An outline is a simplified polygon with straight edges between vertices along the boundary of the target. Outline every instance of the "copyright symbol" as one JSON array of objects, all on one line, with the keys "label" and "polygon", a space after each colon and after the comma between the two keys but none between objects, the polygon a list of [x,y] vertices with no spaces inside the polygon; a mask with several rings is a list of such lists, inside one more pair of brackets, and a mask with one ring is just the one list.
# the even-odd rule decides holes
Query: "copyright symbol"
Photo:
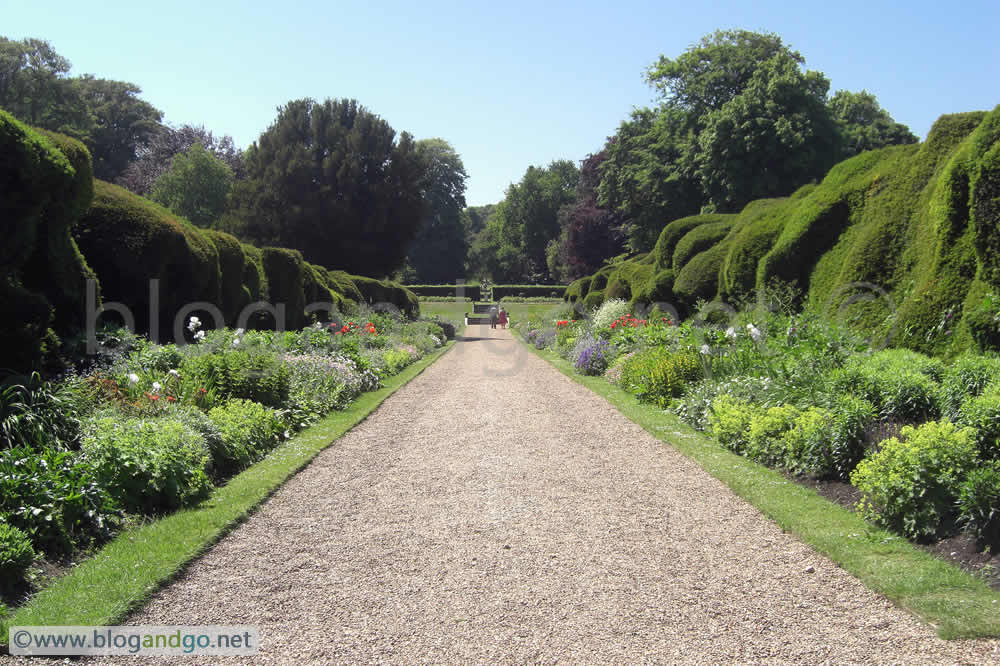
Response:
[{"label": "copyright symbol", "polygon": [[12,638],[14,645],[20,648],[25,648],[30,647],[32,635],[29,631],[23,630],[15,632]]}]

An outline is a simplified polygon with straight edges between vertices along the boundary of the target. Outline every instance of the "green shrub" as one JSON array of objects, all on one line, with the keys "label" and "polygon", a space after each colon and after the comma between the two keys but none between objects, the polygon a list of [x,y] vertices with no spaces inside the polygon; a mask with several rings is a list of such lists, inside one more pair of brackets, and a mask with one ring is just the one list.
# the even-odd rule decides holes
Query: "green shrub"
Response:
[{"label": "green shrub", "polygon": [[811,407],[799,413],[786,409],[785,413],[776,416],[792,417],[792,424],[781,436],[784,445],[782,466],[796,473],[817,477],[829,476],[830,472],[829,456],[831,433],[835,420],[834,415],[827,410]]},{"label": "green shrub", "polygon": [[235,399],[247,399],[270,407],[281,408],[288,403],[291,379],[290,370],[275,353],[262,350],[246,351],[235,351],[197,356],[185,360],[181,372],[187,381],[195,381],[214,394],[218,400]]},{"label": "green shrub", "polygon": [[35,553],[28,535],[18,528],[0,521],[0,587],[6,587],[21,580],[28,568],[35,559]]},{"label": "green shrub", "polygon": [[977,464],[976,453],[972,429],[960,429],[948,422],[928,422],[916,428],[909,426],[903,428],[898,439],[894,437],[884,441],[876,453],[861,461],[851,476],[851,483],[861,491],[863,496],[858,508],[865,517],[911,538],[928,539],[947,532],[952,527],[961,482]]},{"label": "green shrub", "polygon": [[260,404],[246,400],[231,400],[224,405],[210,410],[208,416],[221,433],[222,448],[212,453],[221,469],[228,473],[241,470],[262,459],[283,440],[284,426],[274,411]]},{"label": "green shrub", "polygon": [[639,352],[625,363],[622,370],[621,385],[626,390],[636,395],[640,401],[652,403],[665,408],[672,399],[680,396],[686,386],[702,377],[703,369],[699,355],[693,352],[671,352],[661,347],[655,347]]},{"label": "green shrub", "polygon": [[[786,440],[800,415],[800,411],[792,405],[780,405],[760,411],[751,418],[747,434],[746,445],[743,452],[749,458],[767,466],[775,467],[785,465],[788,454],[788,447]],[[796,448],[800,448],[802,443],[796,442]],[[798,434],[804,436],[804,432]]]},{"label": "green shrub", "polygon": [[95,483],[95,473],[91,466],[75,452],[48,450],[39,451],[21,447],[0,450],[0,518],[21,529],[29,535],[36,548],[53,555],[61,555],[105,537],[115,521],[116,508],[106,491]]},{"label": "green shrub", "polygon": [[190,406],[177,406],[168,413],[168,418],[176,421],[196,432],[202,437],[211,456],[211,463],[209,470],[213,478],[220,480],[225,478],[232,473],[233,469],[225,455],[226,450],[222,432],[216,423],[203,410]]},{"label": "green shrub", "polygon": [[982,543],[994,546],[1000,544],[1000,462],[994,461],[992,463],[972,469],[959,488],[958,499],[958,508],[959,522]]},{"label": "green shrub", "polygon": [[987,460],[1000,458],[1000,390],[994,388],[981,395],[970,398],[962,405],[956,418],[957,425],[971,427],[974,431],[974,439],[980,456]]},{"label": "green shrub", "polygon": [[844,367],[833,370],[828,376],[831,394],[853,395],[869,401],[874,405],[883,419],[907,422],[917,422],[938,417],[940,413],[939,386],[933,377],[943,375],[943,367],[938,361],[907,350],[888,350],[869,357],[857,356],[849,358]]},{"label": "green shrub", "polygon": [[204,439],[194,430],[180,422],[162,418],[140,419],[117,416],[96,417],[87,424],[82,450],[88,462],[93,465],[97,479],[127,511],[148,514],[153,514],[186,506],[204,497],[212,487],[207,473],[211,456]]},{"label": "green shrub", "polygon": [[941,397],[943,416],[953,420],[958,418],[958,414],[963,405],[969,398],[981,395],[991,383],[1000,383],[1000,358],[978,354],[966,353],[956,358],[946,370],[941,382]]},{"label": "green shrub", "polygon": [[721,395],[712,401],[708,416],[709,430],[722,446],[737,453],[743,453],[747,448],[751,423],[764,409],[750,403],[727,395]]},{"label": "green shrub", "polygon": [[829,448],[813,449],[810,459],[816,475],[833,477],[847,481],[865,454],[866,434],[876,418],[876,411],[872,403],[862,398],[848,395],[837,396],[833,406],[834,417],[832,426],[829,432]]}]

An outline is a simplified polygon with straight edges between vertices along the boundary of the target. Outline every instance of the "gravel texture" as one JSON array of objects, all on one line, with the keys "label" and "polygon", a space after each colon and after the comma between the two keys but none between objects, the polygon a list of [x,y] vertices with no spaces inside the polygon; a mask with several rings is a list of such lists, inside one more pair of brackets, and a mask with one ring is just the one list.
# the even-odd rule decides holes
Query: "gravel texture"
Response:
[{"label": "gravel texture", "polygon": [[126,623],[167,625],[248,624],[260,627],[263,646],[253,663],[601,662],[986,663],[1000,660],[1000,641],[941,641],[931,629],[789,535],[686,458],[644,432],[600,398],[519,346],[508,331],[470,326],[468,337],[287,483],[254,516],[209,551]]}]

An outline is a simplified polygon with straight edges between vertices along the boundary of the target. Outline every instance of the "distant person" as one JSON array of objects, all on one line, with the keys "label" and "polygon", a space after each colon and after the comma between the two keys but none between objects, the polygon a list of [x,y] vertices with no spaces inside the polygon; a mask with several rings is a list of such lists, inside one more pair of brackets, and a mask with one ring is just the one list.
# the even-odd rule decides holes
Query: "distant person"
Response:
[{"label": "distant person", "polygon": [[489,312],[491,328],[494,329],[497,327],[498,315],[497,306],[492,306]]},{"label": "distant person", "polygon": [[504,308],[501,307],[499,311],[498,318],[499,323],[502,329],[505,329],[508,322],[508,315]]}]

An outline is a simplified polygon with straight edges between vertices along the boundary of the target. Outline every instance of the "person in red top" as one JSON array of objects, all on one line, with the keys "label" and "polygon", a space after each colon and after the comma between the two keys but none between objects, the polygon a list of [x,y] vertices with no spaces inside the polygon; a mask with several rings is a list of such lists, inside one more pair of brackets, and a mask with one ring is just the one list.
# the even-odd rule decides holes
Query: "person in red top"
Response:
[{"label": "person in red top", "polygon": [[508,316],[506,311],[502,307],[499,311],[499,321],[501,328],[505,329],[508,321]]}]

